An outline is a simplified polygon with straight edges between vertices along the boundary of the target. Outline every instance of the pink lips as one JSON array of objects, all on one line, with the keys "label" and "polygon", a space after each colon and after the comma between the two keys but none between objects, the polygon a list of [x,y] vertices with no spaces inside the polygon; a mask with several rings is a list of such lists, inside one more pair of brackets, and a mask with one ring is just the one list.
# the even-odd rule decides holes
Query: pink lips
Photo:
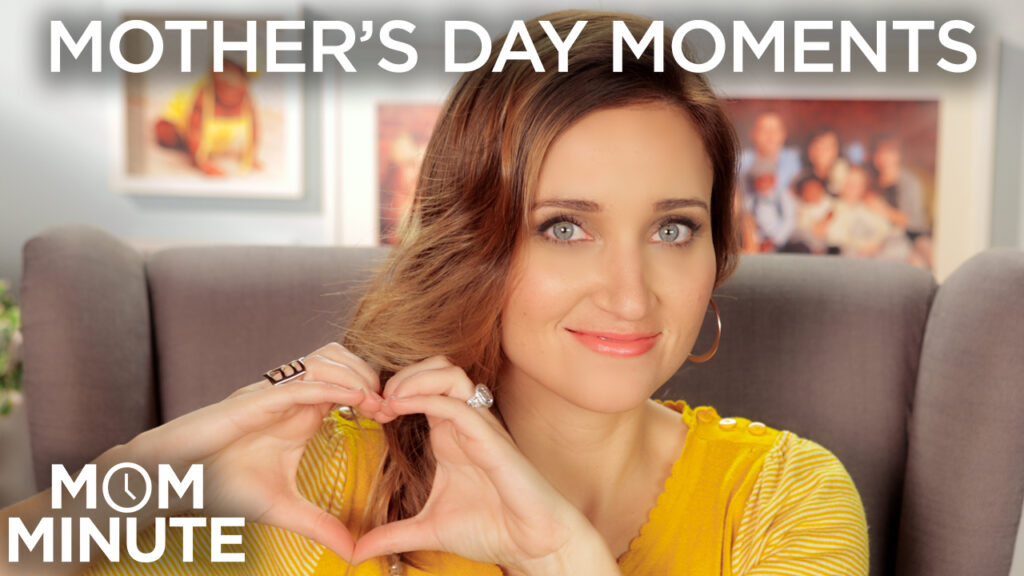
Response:
[{"label": "pink lips", "polygon": [[598,332],[587,332],[567,329],[574,337],[584,345],[594,351],[603,354],[621,357],[634,357],[644,354],[653,348],[656,343],[660,333],[650,334],[625,334]]}]

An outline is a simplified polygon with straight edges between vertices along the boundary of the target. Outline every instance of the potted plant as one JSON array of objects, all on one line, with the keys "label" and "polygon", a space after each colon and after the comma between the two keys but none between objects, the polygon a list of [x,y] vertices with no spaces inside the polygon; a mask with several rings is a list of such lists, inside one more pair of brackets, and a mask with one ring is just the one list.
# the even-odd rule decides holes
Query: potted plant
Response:
[{"label": "potted plant", "polygon": [[0,281],[0,416],[6,416],[12,411],[15,401],[19,401],[22,382],[22,368],[20,358],[21,339],[20,328],[20,310],[9,291],[9,285],[4,281]]},{"label": "potted plant", "polygon": [[9,290],[9,284],[0,280],[0,508],[34,493],[34,477],[31,460],[27,418],[23,405],[21,390],[22,384],[20,310]]}]

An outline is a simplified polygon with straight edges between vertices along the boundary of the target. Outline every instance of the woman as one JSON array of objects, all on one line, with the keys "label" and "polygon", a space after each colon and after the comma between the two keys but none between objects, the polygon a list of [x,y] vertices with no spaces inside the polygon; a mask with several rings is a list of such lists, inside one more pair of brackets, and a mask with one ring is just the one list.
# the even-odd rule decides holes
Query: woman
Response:
[{"label": "woman", "polygon": [[[495,74],[492,61],[462,78],[452,92],[429,144],[413,205],[384,268],[359,305],[343,343],[327,346],[306,357],[305,372],[287,383],[248,385],[224,401],[174,420],[100,456],[100,469],[124,460],[205,466],[207,493],[203,516],[245,516],[245,565],[183,565],[170,554],[152,565],[98,564],[89,573],[404,574],[867,574],[866,532],[860,499],[843,467],[828,451],[813,443],[744,419],[720,419],[712,408],[650,402],[649,397],[688,358],[715,287],[729,275],[736,257],[731,219],[736,149],[734,132],[704,79],[672,66],[653,74],[651,53],[611,74],[612,21],[622,19],[639,39],[651,22],[628,15],[573,11],[543,16],[564,39],[577,20],[589,21],[568,58],[569,72],[557,73],[558,55],[538,22],[528,24],[546,73],[535,72],[530,61],[514,61]],[[19,511],[42,516],[45,493]],[[197,551],[209,550],[209,531],[197,531]],[[478,383],[494,392],[490,409]],[[154,542],[151,532],[143,535],[142,550]]]}]

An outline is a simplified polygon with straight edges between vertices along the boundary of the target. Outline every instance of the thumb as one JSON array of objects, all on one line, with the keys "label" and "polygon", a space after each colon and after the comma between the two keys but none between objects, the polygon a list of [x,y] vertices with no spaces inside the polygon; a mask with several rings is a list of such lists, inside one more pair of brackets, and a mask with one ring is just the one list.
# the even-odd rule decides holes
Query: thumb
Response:
[{"label": "thumb", "polygon": [[272,518],[267,518],[267,523],[290,531],[322,544],[343,559],[350,562],[354,549],[354,540],[347,526],[333,515],[297,495],[287,506]]},{"label": "thumb", "polygon": [[358,565],[369,559],[388,555],[420,550],[429,550],[438,549],[437,541],[432,532],[425,522],[416,516],[415,518],[392,522],[375,528],[360,537],[355,545],[351,565]]}]

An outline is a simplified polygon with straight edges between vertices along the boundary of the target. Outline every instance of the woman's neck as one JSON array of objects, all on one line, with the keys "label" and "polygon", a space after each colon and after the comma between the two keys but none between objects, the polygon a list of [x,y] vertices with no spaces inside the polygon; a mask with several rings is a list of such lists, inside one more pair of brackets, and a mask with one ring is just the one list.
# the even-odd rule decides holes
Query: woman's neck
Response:
[{"label": "woman's neck", "polygon": [[542,385],[524,382],[506,382],[498,394],[498,403],[505,423],[519,448],[545,478],[596,525],[603,517],[615,515],[623,500],[621,495],[653,490],[654,498],[641,511],[645,512],[651,506],[681,449],[685,430],[675,412],[651,402],[646,402],[629,411],[611,414],[590,411],[573,404]]}]

